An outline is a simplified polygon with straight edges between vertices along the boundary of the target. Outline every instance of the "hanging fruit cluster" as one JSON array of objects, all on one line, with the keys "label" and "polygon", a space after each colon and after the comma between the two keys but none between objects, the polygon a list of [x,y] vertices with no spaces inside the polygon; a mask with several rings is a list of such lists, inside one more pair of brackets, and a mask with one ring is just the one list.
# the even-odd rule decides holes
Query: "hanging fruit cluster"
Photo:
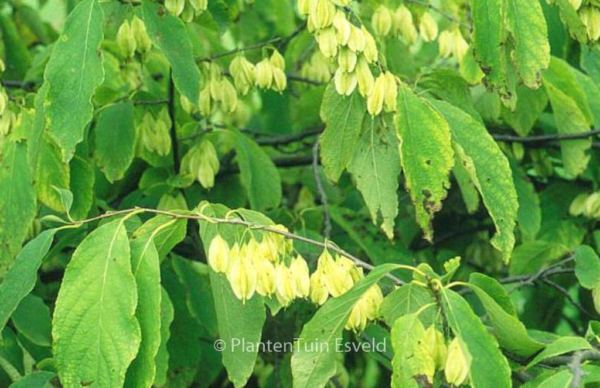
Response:
[{"label": "hanging fruit cluster", "polygon": [[168,12],[173,15],[181,18],[184,22],[189,23],[193,21],[197,17],[207,10],[208,6],[208,0],[166,0],[164,4]]}]

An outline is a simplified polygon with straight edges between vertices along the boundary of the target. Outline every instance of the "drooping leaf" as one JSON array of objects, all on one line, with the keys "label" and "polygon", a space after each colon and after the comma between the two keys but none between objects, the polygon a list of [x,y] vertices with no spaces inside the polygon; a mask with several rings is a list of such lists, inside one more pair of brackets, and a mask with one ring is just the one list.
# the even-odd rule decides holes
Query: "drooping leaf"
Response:
[{"label": "drooping leaf", "polygon": [[[170,251],[185,238],[187,225],[187,219],[178,219],[172,224],[173,218],[166,215],[157,215],[144,223],[142,226],[135,231],[134,236],[138,238],[145,236],[153,235],[153,240],[161,260],[165,258]],[[155,230],[159,231],[154,235]]]},{"label": "drooping leaf", "polygon": [[0,164],[0,209],[0,279],[3,278],[26,237],[27,231],[35,218],[36,210],[36,202],[32,176],[27,161],[27,152],[25,143],[18,143],[7,137],[4,142]]},{"label": "drooping leaf", "polygon": [[128,101],[109,106],[103,110],[98,116],[96,125],[94,129],[95,139],[95,157],[99,168],[103,171],[109,182],[113,182],[123,178],[134,157],[135,149],[136,134],[134,125],[133,106],[132,101]]},{"label": "drooping leaf", "polygon": [[279,172],[269,157],[262,148],[251,139],[237,131],[232,131],[233,138],[242,182],[247,192],[251,208],[255,210],[264,210],[278,207],[281,202],[282,196],[281,182]]},{"label": "drooping leaf", "polygon": [[512,55],[515,67],[524,84],[528,87],[534,89],[540,86],[541,82],[541,72],[548,67],[550,60],[550,46],[548,40],[548,30],[541,6],[538,1],[533,1],[524,6],[516,0],[507,0],[507,14],[508,27],[515,42],[515,48]]},{"label": "drooping leaf", "polygon": [[20,379],[11,384],[9,388],[44,388],[48,387],[50,382],[56,375],[54,372],[46,371],[36,371],[31,373],[24,376]]},{"label": "drooping leaf", "polygon": [[88,235],[75,251],[66,269],[56,303],[53,320],[53,351],[61,383],[66,387],[76,387],[93,383],[99,386],[122,386],[128,366],[134,358],[138,350],[140,342],[140,328],[135,316],[137,300],[136,283],[131,267],[130,248],[126,230],[122,220],[115,220],[101,226]]},{"label": "drooping leaf", "polygon": [[465,166],[462,164],[457,155],[455,155],[455,164],[452,171],[461,192],[462,197],[468,212],[471,214],[475,213],[479,208],[481,202],[479,193]]},{"label": "drooping leaf", "polygon": [[144,21],[149,35],[154,45],[162,51],[171,66],[173,82],[178,91],[190,101],[195,104],[197,103],[200,90],[200,72],[194,58],[192,47],[185,25],[182,20],[171,15],[163,9],[159,7],[158,3],[147,1],[142,3],[142,18]]},{"label": "drooping leaf", "polygon": [[[380,308],[380,313],[389,326],[393,326],[395,321],[402,316],[414,313],[424,306],[436,302],[426,288],[417,285],[413,283],[409,283],[392,292],[385,297]],[[420,316],[423,322],[433,322],[434,309],[426,309]]]},{"label": "drooping leaf", "polygon": [[593,349],[589,342],[581,337],[564,336],[559,338],[550,344],[531,361],[526,367],[528,369],[542,361],[548,358],[579,350],[589,350]]},{"label": "drooping leaf", "polygon": [[366,108],[364,100],[358,93],[354,93],[350,96],[342,96],[338,94],[332,82],[328,87],[324,95],[321,107],[321,118],[325,124],[325,130],[321,136],[320,141],[320,150],[321,160],[326,174],[331,181],[337,182],[345,169],[353,158],[357,149],[359,143],[360,133],[366,113]]},{"label": "drooping leaf", "polygon": [[[558,134],[574,134],[588,131],[592,123],[592,119],[586,96],[567,63],[554,57],[550,66],[543,76],[544,84],[553,109]],[[589,151],[593,141],[589,138],[561,141],[561,148],[564,167],[567,175],[573,177],[580,175],[588,165],[590,158]]]},{"label": "drooping leaf", "polygon": [[93,115],[93,107],[91,99],[97,87],[102,83],[104,76],[102,56],[99,48],[103,38],[103,12],[98,0],[84,0],[78,4],[68,16],[61,35],[55,44],[44,73],[44,81],[49,86],[46,98],[45,109],[51,135],[62,150],[63,161],[67,162],[72,158],[77,144],[83,140],[85,127],[89,124]]},{"label": "drooping leaf", "polygon": [[73,194],[73,203],[70,212],[71,217],[76,220],[85,219],[92,206],[94,199],[94,191],[95,177],[94,170],[90,162],[77,155],[76,154],[70,163],[70,190]]},{"label": "drooping leaf", "polygon": [[417,314],[409,314],[399,318],[394,322],[391,333],[391,339],[394,350],[394,356],[392,362],[393,367],[392,382],[391,386],[395,388],[418,388],[424,385],[433,384],[433,377],[435,370],[435,364],[434,360],[422,342],[425,335],[425,329]]},{"label": "drooping leaf", "polygon": [[523,275],[532,274],[540,270],[544,265],[549,263],[562,257],[568,253],[568,249],[563,245],[559,243],[536,240],[521,245],[516,248],[513,253],[510,266],[510,275]]},{"label": "drooping leaf", "polygon": [[59,192],[55,189],[68,189],[70,177],[69,164],[63,162],[60,150],[49,136],[43,136],[37,159],[37,164],[34,170],[35,171],[34,178],[37,196],[40,202],[54,210],[63,213],[70,209],[65,209],[61,200]]},{"label": "drooping leaf", "polygon": [[41,264],[44,257],[50,248],[55,232],[54,228],[41,233],[28,243],[22,250],[17,257],[4,279],[0,284],[0,333],[19,304],[32,290],[37,280],[37,272]]},{"label": "drooping leaf", "polygon": [[508,161],[496,143],[489,134],[483,125],[461,110],[447,103],[441,101],[437,101],[433,104],[449,123],[452,133],[452,144],[455,151],[480,193],[487,209],[494,222],[496,233],[491,241],[492,245],[502,253],[505,261],[509,259],[515,242],[514,229],[518,211],[518,201]]},{"label": "drooping leaf", "polygon": [[125,383],[125,387],[150,387],[154,381],[156,374],[156,367],[154,362],[161,340],[160,326],[161,306],[161,296],[159,256],[153,240],[153,235],[145,235],[131,241],[131,265],[137,288],[138,301],[135,314],[140,326],[141,341],[139,351],[127,371]]},{"label": "drooping leaf", "polygon": [[51,323],[50,310],[40,297],[29,294],[21,301],[18,307],[14,312],[11,318],[12,322],[19,333],[25,337],[34,344],[43,347],[51,347]]},{"label": "drooping leaf", "polygon": [[501,352],[495,339],[487,330],[479,318],[475,314],[467,302],[458,294],[451,290],[443,290],[441,294],[443,308],[449,324],[453,332],[461,341],[464,346],[463,351],[469,352],[467,357],[470,361],[469,376],[470,385],[475,388],[488,387],[492,388],[501,386],[506,387],[511,387],[511,371],[507,360]]},{"label": "drooping leaf", "polygon": [[431,223],[434,214],[442,208],[441,201],[446,197],[449,186],[449,175],[454,163],[454,155],[451,144],[450,129],[447,122],[426,101],[421,99],[406,87],[402,87],[399,94],[396,124],[400,141],[400,148],[401,160],[407,187],[416,210],[417,221],[423,230],[426,239],[431,240],[433,234]]},{"label": "drooping leaf", "polygon": [[[341,338],[343,329],[355,305],[362,296],[366,292],[385,275],[398,267],[392,264],[384,264],[371,271],[369,275],[357,282],[351,290],[339,297],[328,301],[320,308],[309,322],[305,324],[299,337],[300,339],[291,360],[294,388],[317,388],[324,387],[336,371],[336,353],[327,349],[336,350],[336,339]],[[319,344],[319,346],[311,346],[311,344]]]},{"label": "drooping leaf", "polygon": [[397,193],[399,184],[398,179],[401,171],[397,137],[392,123],[382,118],[373,118],[366,115],[363,126],[363,133],[360,138],[358,148],[354,157],[348,166],[348,170],[355,178],[357,182],[357,187],[360,191],[370,211],[374,223],[378,223],[379,218],[383,219],[381,227],[390,239],[393,238],[395,218],[398,214],[398,198]]},{"label": "drooping leaf", "polygon": [[582,287],[590,290],[596,287],[600,282],[600,259],[594,250],[594,249],[586,245],[580,245],[574,249],[575,269],[575,274]]}]

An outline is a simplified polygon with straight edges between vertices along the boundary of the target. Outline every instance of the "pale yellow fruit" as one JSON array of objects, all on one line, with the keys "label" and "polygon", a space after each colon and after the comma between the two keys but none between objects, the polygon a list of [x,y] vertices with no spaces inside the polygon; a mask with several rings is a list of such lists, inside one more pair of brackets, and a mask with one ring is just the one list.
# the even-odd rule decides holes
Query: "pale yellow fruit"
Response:
[{"label": "pale yellow fruit", "polygon": [[375,11],[372,16],[371,22],[374,30],[377,35],[383,37],[387,36],[390,32],[392,28],[393,22],[393,18],[389,8],[381,4]]}]

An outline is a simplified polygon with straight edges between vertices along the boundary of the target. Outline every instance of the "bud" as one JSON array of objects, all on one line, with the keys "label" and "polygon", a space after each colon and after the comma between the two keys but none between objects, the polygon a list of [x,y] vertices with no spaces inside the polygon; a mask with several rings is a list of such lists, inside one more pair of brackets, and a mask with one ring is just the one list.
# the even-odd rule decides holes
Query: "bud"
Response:
[{"label": "bud", "polygon": [[274,50],[269,60],[271,64],[272,65],[276,68],[278,68],[284,71],[285,69],[285,60],[284,58],[278,50]]},{"label": "bud", "polygon": [[351,32],[350,37],[348,41],[348,46],[352,51],[357,52],[361,52],[365,49],[366,45],[366,40],[363,31],[357,27],[351,24]]},{"label": "bud", "polygon": [[393,21],[391,13],[389,9],[385,5],[380,5],[375,11],[372,16],[372,25],[374,30],[377,35],[383,37],[387,36],[390,32],[392,28]]},{"label": "bud", "polygon": [[276,269],[276,273],[277,295],[278,300],[282,306],[288,306],[294,299],[296,295],[296,283],[294,278],[290,269],[281,262]]},{"label": "bud", "polygon": [[358,81],[359,92],[363,97],[367,97],[372,94],[374,86],[375,80],[370,69],[369,65],[364,57],[360,57],[357,63],[356,69],[357,83]]},{"label": "bud", "polygon": [[444,336],[435,326],[436,325],[431,325],[424,333],[423,343],[427,351],[435,363],[435,367],[440,370],[444,368],[447,357],[447,349]]},{"label": "bud", "polygon": [[147,32],[144,22],[138,17],[135,15],[131,23],[131,30],[135,40],[136,44],[136,48],[139,53],[144,53],[150,50],[152,46],[152,44]]},{"label": "bud", "polygon": [[314,27],[318,30],[325,28],[331,25],[333,21],[336,11],[335,5],[329,0],[311,0],[310,7],[310,12],[309,17],[311,20]]},{"label": "bud", "polygon": [[182,13],[184,9],[186,2],[185,0],[165,0],[164,5],[168,12],[173,15],[177,17],[179,17]]},{"label": "bud", "polygon": [[351,32],[351,23],[347,19],[344,13],[340,11],[337,11],[333,20],[333,25],[336,35],[337,43],[340,45],[347,45],[350,38]]},{"label": "bud", "polygon": [[231,74],[234,80],[235,85],[237,90],[243,95],[247,94],[250,88],[256,82],[255,66],[250,62],[242,55],[237,55],[232,61],[229,68]]},{"label": "bud", "polygon": [[317,270],[311,275],[310,280],[310,298],[313,303],[319,305],[323,305],[327,301],[329,294],[325,284],[326,284],[326,279],[325,275],[322,270]]},{"label": "bud", "polygon": [[569,214],[573,216],[579,216],[583,214],[585,207],[586,200],[588,199],[588,194],[585,193],[581,193],[574,199],[570,205],[569,210]]},{"label": "bud", "polygon": [[129,23],[126,19],[121,25],[118,30],[116,38],[116,41],[120,51],[125,57],[129,58],[133,56],[135,52],[136,46],[136,42]]},{"label": "bud", "polygon": [[297,8],[300,15],[309,15],[310,10],[310,6],[311,0],[298,0],[297,3]]},{"label": "bud", "polygon": [[398,85],[395,76],[390,72],[384,73],[386,82],[386,90],[384,100],[384,106],[386,112],[395,112],[397,109]]},{"label": "bud", "polygon": [[569,3],[576,11],[577,9],[578,11],[582,4],[582,0],[569,0]]},{"label": "bud", "polygon": [[420,35],[425,42],[430,42],[436,39],[438,32],[438,26],[436,20],[427,12],[423,14],[423,15],[420,21],[419,29]]},{"label": "bud", "polygon": [[272,87],[273,81],[273,68],[269,60],[270,59],[265,58],[260,62],[256,66],[256,82],[257,86],[263,89],[268,89]]},{"label": "bud", "polygon": [[224,77],[219,83],[219,88],[220,96],[219,100],[221,104],[223,111],[229,113],[235,111],[238,102],[236,90],[229,80]]},{"label": "bud", "polygon": [[584,216],[588,218],[600,218],[600,192],[594,192],[589,196],[585,202],[583,212]]},{"label": "bud", "polygon": [[276,272],[275,267],[272,262],[265,258],[261,258],[260,256],[256,256],[254,262],[255,267],[257,272],[257,293],[263,296],[271,297],[276,291]]},{"label": "bud", "polygon": [[365,48],[363,52],[364,56],[368,63],[372,63],[378,60],[378,51],[376,43],[373,37],[363,26],[362,28],[366,43]]},{"label": "bud", "polygon": [[465,382],[468,376],[470,365],[461,347],[458,337],[453,339],[448,348],[448,353],[444,370],[445,377],[447,382],[455,386],[460,386]]},{"label": "bud", "polygon": [[219,273],[223,273],[227,272],[228,267],[229,263],[229,247],[226,241],[219,235],[216,235],[212,240],[209,246],[208,255],[208,262],[210,266],[215,272]]},{"label": "bud", "polygon": [[394,12],[394,29],[408,44],[412,44],[417,40],[418,34],[414,24],[412,14],[408,8],[402,5]]},{"label": "bud", "polygon": [[382,112],[385,97],[386,95],[386,77],[382,72],[377,78],[374,85],[373,92],[367,99],[367,106],[368,112],[373,116],[375,116]]},{"label": "bud", "polygon": [[244,255],[241,250],[237,258],[230,257],[230,266],[227,275],[227,277],[234,293],[238,299],[242,300],[243,303],[254,295],[257,285],[257,273],[249,258]]},{"label": "bud", "polygon": [[357,55],[352,51],[346,48],[342,48],[339,53],[338,60],[338,65],[341,70],[348,73],[353,72],[356,66],[357,60]]},{"label": "bud", "polygon": [[310,284],[310,280],[309,269],[307,264],[305,260],[300,256],[296,256],[292,261],[290,266],[290,270],[293,276],[295,283],[295,288],[296,292],[295,296],[299,298],[305,298],[309,296]]},{"label": "bud", "polygon": [[333,28],[328,28],[318,31],[316,34],[316,39],[319,46],[319,49],[324,56],[328,58],[331,58],[336,56],[338,52],[338,41],[335,32]]},{"label": "bud", "polygon": [[338,68],[335,74],[334,79],[336,90],[339,94],[348,96],[352,94],[355,89],[357,85],[357,78],[355,73],[347,73]]},{"label": "bud", "polygon": [[191,6],[197,15],[207,10],[208,4],[208,0],[188,0]]},{"label": "bud", "polygon": [[272,86],[274,90],[280,93],[286,88],[287,84],[287,79],[286,75],[283,70],[279,68],[273,67],[273,84]]},{"label": "bud", "polygon": [[211,105],[211,101],[210,90],[208,86],[207,86],[200,92],[199,97],[199,111],[201,115],[205,116],[205,117],[210,115],[212,110]]}]

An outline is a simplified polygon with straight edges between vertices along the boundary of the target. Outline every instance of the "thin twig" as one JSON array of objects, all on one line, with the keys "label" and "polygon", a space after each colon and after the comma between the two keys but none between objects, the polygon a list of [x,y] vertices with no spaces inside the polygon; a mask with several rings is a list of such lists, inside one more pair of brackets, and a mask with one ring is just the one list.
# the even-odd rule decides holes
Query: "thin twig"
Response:
[{"label": "thin twig", "polygon": [[263,42],[248,46],[234,49],[230,50],[210,56],[196,59],[197,63],[213,61],[214,60],[228,56],[233,55],[244,52],[249,51],[260,49],[266,46],[274,44],[282,41],[282,37],[278,37]]},{"label": "thin twig", "polygon": [[177,174],[179,173],[180,166],[177,133],[176,127],[175,106],[175,90],[172,71],[169,78],[168,91],[168,112],[171,122],[170,134],[172,145],[174,173]]},{"label": "thin twig", "polygon": [[313,170],[314,178],[317,190],[319,194],[323,209],[324,219],[324,229],[323,233],[326,239],[330,238],[332,226],[331,219],[327,197],[327,195],[323,187],[322,182],[320,177],[319,154],[319,140],[318,138],[313,147]]},{"label": "thin twig", "polygon": [[449,13],[440,9],[436,7],[432,4],[419,0],[407,0],[407,2],[424,7],[433,11],[439,14],[448,20],[457,24],[466,29],[470,31],[472,26],[464,23]]},{"label": "thin twig", "polygon": [[555,282],[550,280],[545,277],[542,277],[541,281],[564,295],[567,300],[575,307],[586,316],[591,319],[595,318],[595,316],[589,312],[569,294],[568,290],[567,290]]},{"label": "thin twig", "polygon": [[497,141],[503,141],[508,142],[528,144],[537,143],[545,143],[555,141],[575,140],[584,139],[598,135],[600,135],[600,129],[595,129],[589,131],[577,133],[561,134],[555,134],[523,137],[511,135],[493,134],[492,133],[492,137]]}]

